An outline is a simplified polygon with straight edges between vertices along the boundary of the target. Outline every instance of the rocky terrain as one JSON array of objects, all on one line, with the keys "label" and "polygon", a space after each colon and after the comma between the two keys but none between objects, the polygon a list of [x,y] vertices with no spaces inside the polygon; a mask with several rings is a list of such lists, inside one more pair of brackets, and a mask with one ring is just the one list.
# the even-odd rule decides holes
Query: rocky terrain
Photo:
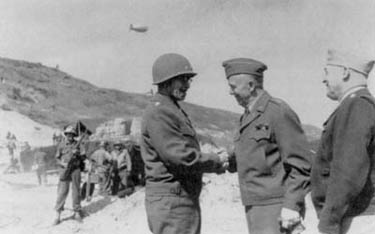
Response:
[{"label": "rocky terrain", "polygon": [[[119,117],[124,118],[128,118],[139,117],[146,106],[151,97],[147,95],[134,93],[129,93],[118,90],[100,88],[57,69],[45,66],[40,63],[35,63],[4,58],[0,58],[0,108],[4,111],[11,111],[19,113],[42,125],[48,126],[52,128],[60,128],[69,123],[84,119],[92,120],[97,122],[109,120]],[[239,117],[239,114],[227,111],[210,108],[187,103],[183,104],[194,123],[201,133],[210,135],[220,144],[229,144],[231,141],[236,122]],[[305,125],[306,132],[310,140],[318,138],[320,133],[319,129],[310,125]]]}]

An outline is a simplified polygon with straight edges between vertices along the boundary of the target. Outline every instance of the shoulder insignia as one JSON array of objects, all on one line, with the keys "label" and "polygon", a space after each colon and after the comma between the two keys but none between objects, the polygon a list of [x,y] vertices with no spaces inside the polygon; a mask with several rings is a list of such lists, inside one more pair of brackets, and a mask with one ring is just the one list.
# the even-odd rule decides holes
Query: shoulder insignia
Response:
[{"label": "shoulder insignia", "polygon": [[284,101],[280,99],[276,98],[271,98],[270,101],[276,104],[280,105],[284,104]]},{"label": "shoulder insignia", "polygon": [[354,93],[350,95],[349,98],[353,98],[357,96],[356,93]]},{"label": "shoulder insignia", "polygon": [[160,102],[155,102],[154,104],[155,106],[159,106],[160,104]]}]

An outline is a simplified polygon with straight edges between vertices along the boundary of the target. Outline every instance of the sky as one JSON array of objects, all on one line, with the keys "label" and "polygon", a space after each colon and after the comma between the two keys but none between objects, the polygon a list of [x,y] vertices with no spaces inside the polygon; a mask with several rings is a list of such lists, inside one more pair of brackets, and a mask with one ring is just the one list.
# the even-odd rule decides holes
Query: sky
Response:
[{"label": "sky", "polygon": [[[179,53],[187,57],[198,74],[191,86],[186,101],[206,106],[224,109],[240,113],[242,110],[230,94],[222,65],[223,60],[238,57],[247,57],[259,60],[267,64],[268,69],[264,74],[264,87],[271,95],[285,100],[298,114],[302,122],[320,126],[338,104],[325,97],[325,87],[322,83],[323,69],[328,48],[333,48],[355,54],[367,59],[375,59],[375,1],[371,0],[245,0],[206,0],[202,1],[180,0],[66,0],[62,1],[40,0],[0,0],[0,57],[37,62],[53,67],[58,64],[60,69],[78,78],[86,80],[100,87],[119,89],[130,92],[145,93],[153,88],[151,71],[153,63],[158,56],[169,52]],[[138,33],[129,30],[129,24],[139,24],[149,26],[147,33]],[[375,72],[371,72],[369,79],[369,88],[375,91]]]}]

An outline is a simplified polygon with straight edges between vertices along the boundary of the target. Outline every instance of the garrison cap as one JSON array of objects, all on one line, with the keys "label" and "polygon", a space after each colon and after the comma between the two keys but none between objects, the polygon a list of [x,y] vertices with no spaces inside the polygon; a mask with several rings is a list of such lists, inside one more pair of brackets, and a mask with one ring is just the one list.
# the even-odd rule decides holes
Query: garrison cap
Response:
[{"label": "garrison cap", "polygon": [[330,49],[328,51],[326,64],[328,65],[335,66],[339,66],[349,68],[358,72],[361,73],[367,77],[374,65],[374,61],[367,60],[354,55],[335,50]]},{"label": "garrison cap", "polygon": [[224,67],[227,79],[231,76],[233,75],[242,74],[248,74],[263,77],[263,73],[267,68],[267,66],[263,63],[259,61],[253,59],[247,58],[235,58],[223,62],[223,67]]}]

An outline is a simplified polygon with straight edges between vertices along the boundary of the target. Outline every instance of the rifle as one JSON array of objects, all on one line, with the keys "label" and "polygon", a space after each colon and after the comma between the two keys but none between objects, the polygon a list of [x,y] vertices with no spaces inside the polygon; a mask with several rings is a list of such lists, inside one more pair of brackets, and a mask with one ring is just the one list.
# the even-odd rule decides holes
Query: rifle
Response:
[{"label": "rifle", "polygon": [[83,134],[82,136],[76,144],[74,148],[75,152],[74,152],[72,157],[68,163],[66,168],[63,174],[61,175],[60,180],[64,181],[68,180],[70,176],[73,172],[76,169],[80,167],[81,161],[80,154],[80,150],[79,148],[82,142],[86,136],[86,134]]}]

